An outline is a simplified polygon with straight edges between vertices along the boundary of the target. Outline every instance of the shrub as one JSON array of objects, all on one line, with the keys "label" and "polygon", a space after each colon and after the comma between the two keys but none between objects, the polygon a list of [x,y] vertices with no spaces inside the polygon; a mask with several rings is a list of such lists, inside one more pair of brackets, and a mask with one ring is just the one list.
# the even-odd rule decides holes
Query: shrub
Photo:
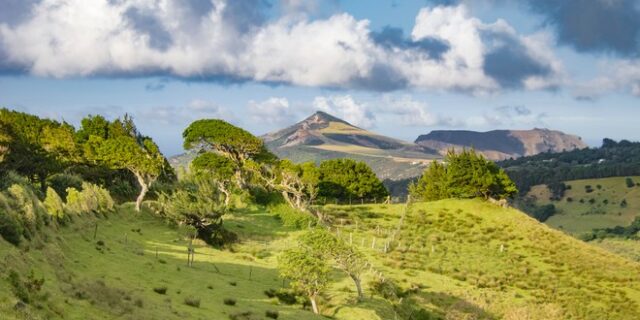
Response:
[{"label": "shrub", "polygon": [[626,199],[623,199],[620,204],[621,209],[622,208],[626,208],[628,204],[627,203]]},{"label": "shrub", "polygon": [[10,243],[16,246],[20,245],[21,239],[21,234],[23,233],[23,229],[21,225],[17,219],[1,208],[0,209],[0,236]]},{"label": "shrub", "polygon": [[402,290],[392,281],[388,279],[377,279],[379,280],[372,281],[370,285],[371,285],[371,289],[374,293],[379,295],[388,300],[397,300],[398,298],[403,296]]},{"label": "shrub", "polygon": [[315,226],[315,218],[309,214],[293,208],[285,204],[280,204],[269,207],[269,211],[275,214],[282,222],[284,226],[299,228],[307,227],[310,224]]},{"label": "shrub", "polygon": [[586,193],[590,193],[594,191],[591,185],[585,185],[585,191]]},{"label": "shrub", "polygon": [[99,213],[105,213],[113,211],[114,207],[114,202],[107,190],[99,186],[86,182],[82,184],[83,188],[81,192],[74,188],[67,189],[67,202],[65,208],[70,212],[76,214],[88,213],[92,212]]},{"label": "shrub", "polygon": [[189,296],[184,299],[184,303],[189,306],[197,308],[199,308],[201,300],[199,298],[191,296]]},{"label": "shrub", "polygon": [[281,289],[276,292],[276,294],[275,294],[279,301],[280,302],[288,305],[292,305],[296,303],[297,301],[297,296],[293,291]]},{"label": "shrub", "polygon": [[13,184],[7,191],[10,199],[5,199],[7,204],[10,206],[9,211],[14,214],[14,217],[18,218],[23,228],[23,235],[28,239],[29,239],[38,232],[37,231],[44,222],[46,215],[46,210],[38,198],[33,188],[29,185]]},{"label": "shrub", "polygon": [[278,292],[274,289],[271,288],[266,290],[265,289],[264,293],[267,297],[272,298],[276,297],[277,293]]},{"label": "shrub", "polygon": [[628,177],[625,180],[626,186],[629,188],[631,188],[635,186],[635,184],[632,178]]},{"label": "shrub", "polygon": [[160,286],[162,287],[157,287],[153,288],[153,291],[157,293],[162,295],[166,294],[166,293],[168,289],[166,286]]},{"label": "shrub", "polygon": [[274,319],[278,319],[279,315],[279,312],[277,311],[268,310],[265,312],[265,316],[268,318]]},{"label": "shrub", "polygon": [[78,190],[82,188],[83,181],[82,177],[76,174],[56,174],[50,177],[49,177],[47,181],[49,186],[64,200],[66,201],[67,193],[67,188],[74,188]]},{"label": "shrub", "polygon": [[43,204],[48,214],[53,217],[57,219],[62,219],[64,216],[64,202],[58,194],[52,187],[48,187],[46,193],[46,197]]},{"label": "shrub", "polygon": [[236,304],[236,300],[232,298],[225,298],[223,301],[224,304],[230,306],[235,306]]}]

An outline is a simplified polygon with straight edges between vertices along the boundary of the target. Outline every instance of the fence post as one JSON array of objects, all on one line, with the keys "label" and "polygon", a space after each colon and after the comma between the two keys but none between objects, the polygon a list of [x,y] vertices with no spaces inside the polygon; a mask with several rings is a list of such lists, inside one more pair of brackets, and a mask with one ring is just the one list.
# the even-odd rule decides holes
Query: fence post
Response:
[{"label": "fence post", "polygon": [[352,245],[353,241],[353,235],[350,231],[349,236],[349,244]]},{"label": "fence post", "polygon": [[375,249],[376,239],[377,238],[373,237],[372,244],[372,249]]},{"label": "fence post", "polygon": [[95,240],[97,236],[98,226],[98,222],[96,222],[94,232],[93,239]]}]

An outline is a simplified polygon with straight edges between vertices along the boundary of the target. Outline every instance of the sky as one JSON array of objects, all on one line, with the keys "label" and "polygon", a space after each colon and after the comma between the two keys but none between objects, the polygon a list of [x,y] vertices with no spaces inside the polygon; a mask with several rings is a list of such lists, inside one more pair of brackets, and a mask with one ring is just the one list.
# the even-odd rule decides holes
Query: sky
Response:
[{"label": "sky", "polygon": [[190,122],[203,118],[222,118],[257,135],[283,128],[321,110],[378,133],[410,141],[433,130],[474,130],[550,128],[581,136],[589,145],[598,146],[604,138],[640,140],[640,0],[312,0],[0,0],[0,106],[78,124],[83,116],[100,114],[112,119],[127,113],[133,116],[141,132],[154,138],[166,155],[182,153],[181,132]]}]

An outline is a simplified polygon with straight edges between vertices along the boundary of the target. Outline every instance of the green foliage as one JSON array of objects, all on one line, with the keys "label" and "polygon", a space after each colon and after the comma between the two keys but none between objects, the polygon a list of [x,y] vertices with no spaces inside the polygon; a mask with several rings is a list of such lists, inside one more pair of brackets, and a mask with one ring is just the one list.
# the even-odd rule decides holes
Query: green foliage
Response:
[{"label": "green foliage", "polygon": [[375,198],[382,199],[388,195],[387,191],[380,180],[366,163],[349,159],[334,159],[324,161],[320,164],[319,171],[320,169],[319,196],[329,199],[336,199],[342,201],[348,201],[352,199],[363,199],[372,200]]},{"label": "green foliage", "polygon": [[281,254],[278,260],[278,266],[281,276],[290,280],[290,286],[295,290],[305,294],[311,300],[314,305],[314,312],[319,314],[319,309],[317,306],[317,297],[327,286],[329,281],[330,267],[321,253],[311,251],[307,248],[294,248],[286,251]]},{"label": "green foliage", "polygon": [[80,191],[74,188],[67,189],[67,201],[65,207],[66,211],[77,215],[87,213],[100,213],[104,214],[114,211],[114,202],[107,190],[99,186],[86,182],[82,183],[82,190]]},{"label": "green foliage", "polygon": [[587,241],[596,239],[615,238],[635,239],[636,240],[640,239],[640,217],[636,217],[629,226],[618,226],[611,228],[594,229],[592,232],[585,234],[581,236],[582,239]]},{"label": "green foliage", "polygon": [[301,211],[286,204],[282,203],[281,204],[271,205],[268,208],[269,212],[275,214],[282,222],[284,226],[299,228],[305,228],[311,225],[316,225],[316,219],[308,213]]},{"label": "green foliage", "polygon": [[14,184],[7,191],[12,200],[11,205],[13,212],[15,212],[21,223],[24,228],[24,236],[29,239],[36,235],[39,228],[43,226],[46,215],[46,210],[36,195],[34,190],[30,186],[26,185]]},{"label": "green foliage", "polygon": [[509,178],[504,171],[494,163],[485,159],[473,150],[464,150],[457,155],[453,150],[448,153],[444,161],[447,165],[442,165],[434,162],[417,182],[410,187],[410,193],[416,199],[424,201],[430,201],[449,198],[473,198],[478,197],[502,199],[513,197],[517,192],[515,185]]},{"label": "green foliage", "polygon": [[532,186],[560,181],[564,181],[613,177],[635,176],[640,174],[640,143],[623,140],[619,142],[608,139],[604,139],[602,147],[598,148],[588,148],[557,153],[543,153],[532,156],[521,157],[517,159],[506,160],[498,163],[508,174],[522,194],[526,194]]},{"label": "green foliage", "polygon": [[636,185],[633,180],[632,178],[628,177],[626,179],[625,177],[625,182],[627,187],[630,188],[632,188],[636,186]]},{"label": "green foliage", "polygon": [[[131,172],[136,178],[141,188],[140,193],[136,201],[136,210],[140,211],[141,204],[149,188],[162,174],[171,169],[166,166],[167,162],[157,146],[151,138],[140,135],[130,117],[125,116],[124,120],[117,120],[107,125],[106,130],[102,120],[98,121],[102,129],[98,130],[92,126],[86,130],[88,137],[84,143],[84,153],[86,158],[97,164],[103,165],[115,170],[125,169]],[[84,127],[79,131],[84,132]],[[82,135],[81,140],[86,139]]]},{"label": "green foliage", "polygon": [[64,202],[56,192],[55,190],[50,187],[47,190],[45,199],[43,204],[49,215],[57,219],[60,219],[64,218]]},{"label": "green foliage", "polygon": [[235,235],[224,229],[222,225],[223,224],[222,215],[228,210],[221,200],[222,195],[215,182],[201,175],[193,175],[185,177],[175,192],[170,193],[163,193],[159,195],[156,208],[157,212],[166,219],[180,225],[187,225],[195,228],[198,238],[212,245],[221,246],[227,243],[235,240]]},{"label": "green foliage", "polygon": [[27,278],[28,279],[23,280],[19,273],[14,270],[9,270],[8,281],[11,286],[12,286],[12,290],[15,296],[23,302],[29,304],[40,298],[40,292],[44,283],[44,278],[37,278],[32,270]]},{"label": "green foliage", "polygon": [[11,214],[4,209],[0,207],[0,236],[10,243],[16,246],[20,244],[22,237],[23,230],[20,222]]},{"label": "green foliage", "polygon": [[[546,185],[551,193],[550,200],[553,201],[559,201],[564,197],[565,191],[569,189],[568,188],[566,184],[562,182],[553,182]],[[600,184],[599,186],[598,184],[599,189],[601,188]]]},{"label": "green foliage", "polygon": [[53,175],[47,179],[47,183],[64,201],[67,195],[66,190],[69,188],[81,189],[82,187],[83,180],[81,176],[76,174],[71,174],[62,173]]},{"label": "green foliage", "polygon": [[185,149],[199,148],[205,146],[210,147],[228,157],[239,166],[245,161],[260,154],[264,151],[262,140],[254,136],[245,130],[232,125],[222,120],[216,119],[203,119],[192,123],[183,131],[184,145]]}]

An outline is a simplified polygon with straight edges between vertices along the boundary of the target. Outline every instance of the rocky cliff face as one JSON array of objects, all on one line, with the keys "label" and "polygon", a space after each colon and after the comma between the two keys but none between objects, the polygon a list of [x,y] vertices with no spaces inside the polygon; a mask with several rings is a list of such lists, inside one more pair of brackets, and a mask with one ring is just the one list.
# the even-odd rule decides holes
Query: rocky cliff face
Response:
[{"label": "rocky cliff face", "polygon": [[414,143],[425,147],[436,150],[443,155],[450,149],[474,148],[490,160],[502,160],[510,158],[533,155],[544,152],[560,152],[566,150],[580,149],[588,147],[580,137],[553,130],[535,128],[531,130],[496,130],[485,132],[480,132],[460,130],[443,130],[433,131],[428,134],[419,136]]}]

